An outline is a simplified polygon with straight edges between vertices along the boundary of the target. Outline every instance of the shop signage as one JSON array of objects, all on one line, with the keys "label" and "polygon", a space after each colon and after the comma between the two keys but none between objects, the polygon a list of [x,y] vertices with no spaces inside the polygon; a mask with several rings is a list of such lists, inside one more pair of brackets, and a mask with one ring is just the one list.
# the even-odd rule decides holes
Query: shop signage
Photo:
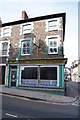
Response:
[{"label": "shop signage", "polygon": [[22,79],[21,82],[22,80],[21,85],[24,86],[57,86],[57,80],[40,80],[39,84],[38,81],[39,80],[34,80]]},{"label": "shop signage", "polygon": [[28,85],[32,86],[30,85],[35,86],[38,84],[38,80],[34,80],[22,79],[21,82],[22,80],[21,85],[26,86],[30,86]]},{"label": "shop signage", "polygon": [[57,86],[57,80],[40,80],[40,86]]},{"label": "shop signage", "polygon": [[53,63],[65,63],[67,61],[65,60],[21,60],[23,61],[19,60],[21,61],[11,61],[8,63],[13,64],[47,64],[50,63],[48,64]]}]

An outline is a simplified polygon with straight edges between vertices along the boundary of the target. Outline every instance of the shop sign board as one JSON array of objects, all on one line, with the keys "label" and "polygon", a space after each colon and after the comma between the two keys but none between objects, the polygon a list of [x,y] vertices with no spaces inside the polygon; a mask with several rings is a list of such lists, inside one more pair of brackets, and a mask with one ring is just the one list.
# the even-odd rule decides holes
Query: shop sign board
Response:
[{"label": "shop sign board", "polygon": [[67,61],[63,60],[21,60],[17,62],[15,61],[10,61],[9,64],[45,64],[58,63],[65,63]]}]

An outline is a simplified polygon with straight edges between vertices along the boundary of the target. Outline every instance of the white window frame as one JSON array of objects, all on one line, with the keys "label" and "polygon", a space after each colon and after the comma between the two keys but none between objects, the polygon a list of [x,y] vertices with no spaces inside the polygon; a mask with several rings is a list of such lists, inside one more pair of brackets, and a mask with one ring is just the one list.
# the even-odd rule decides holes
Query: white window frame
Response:
[{"label": "white window frame", "polygon": [[[58,54],[58,49],[60,42],[60,38],[61,40],[60,35],[55,35],[53,36],[46,36],[46,37],[45,41],[48,48],[48,54]],[[57,48],[57,52],[51,53],[49,53],[49,39],[52,38],[56,38],[57,43],[57,47],[53,47],[56,48]]]},{"label": "white window frame", "polygon": [[[1,37],[4,37],[11,36],[11,28],[13,27],[9,26],[8,26],[1,28]],[[7,33],[6,31],[4,35],[4,29],[8,29]]]},{"label": "white window frame", "polygon": [[[50,19],[46,20],[46,32],[49,31],[57,30],[61,30],[60,25],[61,25],[60,22],[60,18],[52,18],[54,19]],[[55,26],[51,27],[49,27],[49,22],[51,22],[52,21],[56,21],[55,24]]]},{"label": "white window frame", "polygon": [[57,69],[57,88],[59,85],[59,66],[57,65],[43,65],[39,67],[56,67]]},{"label": "white window frame", "polygon": [[[29,68],[30,67],[37,67],[35,68],[39,67],[37,65],[31,66],[33,65],[21,65],[20,68],[20,76],[19,85],[21,85],[21,75],[22,69],[23,71],[25,67]],[[38,81],[37,79],[36,82]],[[29,79],[28,78],[28,80],[29,80]]]},{"label": "white window frame", "polygon": [[[9,56],[9,51],[10,45],[10,41],[4,40],[6,41],[0,41],[0,56],[4,57],[5,56]],[[2,55],[2,43],[4,43],[7,42],[8,43],[7,54],[6,55]]]},{"label": "white window frame", "polygon": [[[21,54],[22,56],[29,55],[30,55],[30,53],[28,54],[24,54],[22,53],[23,49],[22,44],[23,40],[25,42],[26,41],[30,41],[30,45],[31,47],[31,40],[28,40],[22,39],[20,45],[21,43]],[[31,49],[32,48],[30,48],[30,49]]]},{"label": "white window frame", "polygon": [[[57,86],[55,87],[59,87],[59,65],[53,65],[47,64],[49,65],[43,65],[43,64],[39,67],[57,67]],[[20,78],[19,85],[21,85],[21,71],[24,70],[25,67],[37,67],[38,69],[38,65],[26,65],[28,66],[24,65],[21,65],[20,68]],[[37,81],[37,80],[36,79],[36,81]]]},{"label": "white window frame", "polygon": [[[21,24],[20,27],[20,35],[24,34],[22,35],[27,34],[34,32],[33,31],[33,22],[26,22],[28,23]],[[23,32],[23,26],[28,26],[29,24],[31,29],[25,32]]]}]

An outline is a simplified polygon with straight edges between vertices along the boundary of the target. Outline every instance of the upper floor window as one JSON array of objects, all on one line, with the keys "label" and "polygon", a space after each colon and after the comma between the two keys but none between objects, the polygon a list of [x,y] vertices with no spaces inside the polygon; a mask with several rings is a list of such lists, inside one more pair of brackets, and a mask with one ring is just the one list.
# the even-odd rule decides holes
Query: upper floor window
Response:
[{"label": "upper floor window", "polygon": [[3,56],[8,56],[9,54],[9,41],[1,41],[0,43],[0,47],[1,51],[0,49],[0,55]]},{"label": "upper floor window", "polygon": [[58,54],[59,50],[57,49],[59,48],[60,36],[59,35],[55,35],[53,36],[47,36],[46,39],[46,50],[47,54]]},{"label": "upper floor window", "polygon": [[51,54],[57,54],[58,52],[58,44],[57,37],[52,37],[54,38],[48,38],[48,53]]},{"label": "upper floor window", "polygon": [[33,28],[33,24],[31,23],[24,23],[26,24],[22,24],[21,27],[21,34],[25,34],[32,33]]},{"label": "upper floor window", "polygon": [[8,42],[3,42],[2,45],[2,55],[7,55],[8,47]]},{"label": "upper floor window", "polygon": [[60,28],[60,18],[53,18],[55,19],[50,19],[46,21],[46,31],[59,30]]},{"label": "upper floor window", "polygon": [[27,38],[29,39],[25,39],[21,41],[21,55],[31,55],[31,51],[32,47],[31,46],[32,42],[31,39]]},{"label": "upper floor window", "polygon": [[9,26],[1,28],[1,37],[11,36],[11,26]]}]

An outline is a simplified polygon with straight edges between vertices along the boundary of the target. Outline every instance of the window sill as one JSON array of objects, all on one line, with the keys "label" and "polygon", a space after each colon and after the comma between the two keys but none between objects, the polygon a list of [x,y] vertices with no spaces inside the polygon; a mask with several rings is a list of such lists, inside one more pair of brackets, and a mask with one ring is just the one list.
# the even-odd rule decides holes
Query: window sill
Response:
[{"label": "window sill", "polygon": [[30,56],[30,54],[21,54],[21,56]]}]

